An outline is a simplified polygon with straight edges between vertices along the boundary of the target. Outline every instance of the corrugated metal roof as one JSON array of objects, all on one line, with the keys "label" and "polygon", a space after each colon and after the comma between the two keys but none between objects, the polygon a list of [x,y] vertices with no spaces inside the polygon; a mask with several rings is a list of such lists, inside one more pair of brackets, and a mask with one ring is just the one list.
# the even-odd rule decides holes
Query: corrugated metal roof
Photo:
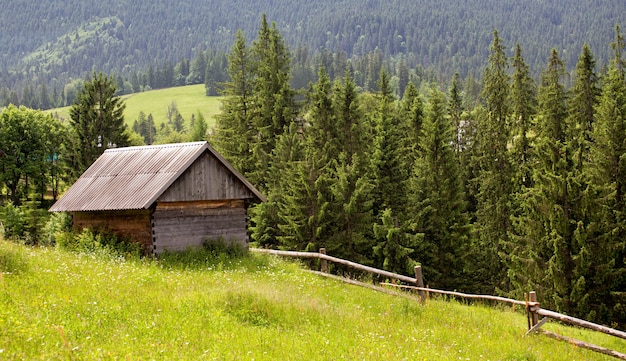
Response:
[{"label": "corrugated metal roof", "polygon": [[148,146],[108,149],[97,159],[56,203],[49,210],[53,212],[62,211],[88,211],[146,209],[150,207],[157,199],[202,153],[208,150],[254,194],[262,202],[266,198],[205,141],[203,142],[182,143]]}]

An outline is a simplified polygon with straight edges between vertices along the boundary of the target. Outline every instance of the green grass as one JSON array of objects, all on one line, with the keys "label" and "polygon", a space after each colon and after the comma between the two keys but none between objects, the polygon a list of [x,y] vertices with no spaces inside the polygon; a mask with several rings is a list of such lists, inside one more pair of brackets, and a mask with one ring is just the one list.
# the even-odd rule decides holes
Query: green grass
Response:
[{"label": "green grass", "polygon": [[[167,114],[168,106],[175,102],[178,109],[185,120],[188,127],[192,114],[202,113],[210,128],[214,126],[215,122],[214,116],[220,113],[221,101],[222,97],[209,97],[205,95],[205,89],[203,84],[194,85],[154,90],[127,95],[123,97],[126,105],[125,114],[125,121],[130,127],[136,119],[142,110],[146,115],[152,114],[156,125],[167,122]],[[69,119],[69,107],[64,107],[46,111],[63,119]]]},{"label": "green grass", "polygon": [[[432,300],[423,305],[409,299],[395,297],[310,274],[302,270],[299,265],[268,256],[254,254],[235,260],[199,253],[154,260],[130,261],[86,254],[80,255],[49,248],[29,248],[0,240],[0,343],[0,360],[252,360],[603,360],[607,357],[538,335],[525,337],[526,321],[524,316],[507,308],[499,310],[482,306],[465,306],[456,302]],[[620,350],[626,349],[626,343],[602,335],[550,325],[551,329]],[[5,265],[7,255],[20,261]]]}]

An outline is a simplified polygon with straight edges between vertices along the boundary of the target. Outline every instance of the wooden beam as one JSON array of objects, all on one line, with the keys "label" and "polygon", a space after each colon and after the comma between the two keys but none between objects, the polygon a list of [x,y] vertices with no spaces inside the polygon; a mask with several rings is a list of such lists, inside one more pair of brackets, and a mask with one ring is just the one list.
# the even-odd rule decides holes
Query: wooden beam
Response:
[{"label": "wooden beam", "polygon": [[564,336],[549,331],[543,330],[538,330],[547,336],[558,340],[567,342],[581,348],[583,348],[614,357],[619,359],[626,360],[626,354],[621,353],[613,350],[592,344],[581,341],[576,339]]},{"label": "wooden beam", "polygon": [[400,280],[412,284],[416,284],[416,279],[414,278],[371,267],[363,265],[339,258],[330,256],[323,254],[311,252],[280,251],[278,250],[250,248],[250,252],[263,253],[288,257],[311,258],[317,258],[348,266],[352,268],[386,277]]},{"label": "wooden beam", "polygon": [[526,335],[536,332],[538,332],[540,328],[541,327],[550,319],[546,317],[543,318],[543,319],[529,329],[526,333]]},{"label": "wooden beam", "polygon": [[[388,283],[382,283],[382,285],[403,288],[408,289],[421,290],[427,292],[454,296],[457,297],[472,299],[479,299],[486,300],[504,302],[524,306],[526,305],[526,302],[511,299],[497,296],[485,295],[468,294],[457,292],[440,290],[428,288],[402,285],[396,285]],[[535,303],[529,305],[536,305]]]},{"label": "wooden beam", "polygon": [[626,332],[621,331],[611,328],[593,323],[580,319],[555,312],[543,309],[536,307],[531,308],[531,310],[535,314],[556,319],[563,322],[582,327],[607,334],[624,339],[626,339]]},{"label": "wooden beam", "polygon": [[347,278],[326,273],[318,271],[309,270],[307,272],[315,274],[319,276],[330,278],[341,281],[345,283],[351,284],[371,289],[380,292],[396,296],[399,296],[410,299],[415,300],[417,299],[406,293],[398,292],[382,287],[379,287],[374,285]]}]

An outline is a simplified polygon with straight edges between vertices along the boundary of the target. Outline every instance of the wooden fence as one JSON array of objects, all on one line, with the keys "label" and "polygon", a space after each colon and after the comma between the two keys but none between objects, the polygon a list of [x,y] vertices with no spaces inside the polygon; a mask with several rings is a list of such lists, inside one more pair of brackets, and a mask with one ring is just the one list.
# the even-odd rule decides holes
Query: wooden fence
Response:
[{"label": "wooden fence", "polygon": [[[541,308],[534,291],[528,293],[523,301],[489,295],[479,295],[433,289],[424,286],[421,266],[416,266],[414,270],[415,278],[398,274],[327,255],[323,247],[319,253],[313,252],[299,252],[252,248],[249,248],[251,252],[268,254],[287,257],[319,259],[321,271],[311,271],[319,275],[336,279],[349,283],[374,289],[383,292],[407,297],[406,293],[394,292],[388,288],[391,287],[417,291],[419,301],[424,302],[431,293],[451,296],[460,298],[501,302],[525,307],[528,323],[528,334],[538,332],[559,340],[587,349],[624,360],[626,360],[626,354],[557,334],[540,328],[551,318],[561,322],[603,333],[620,338],[626,339],[626,332],[621,331]],[[381,283],[382,287],[330,274],[328,267],[328,262],[332,262],[353,268],[357,270],[374,274],[407,283],[407,285],[385,282]],[[539,316],[543,317],[540,321]]]}]

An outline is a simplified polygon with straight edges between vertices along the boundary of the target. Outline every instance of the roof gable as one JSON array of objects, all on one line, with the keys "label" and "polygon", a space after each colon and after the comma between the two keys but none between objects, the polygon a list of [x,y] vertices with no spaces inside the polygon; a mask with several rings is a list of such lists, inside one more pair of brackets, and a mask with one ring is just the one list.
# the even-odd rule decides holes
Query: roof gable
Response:
[{"label": "roof gable", "polygon": [[265,201],[263,195],[257,190],[219,154],[206,142],[183,143],[148,146],[108,149],[97,159],[56,203],[51,207],[49,211],[81,211],[147,209],[205,152],[211,153],[219,163],[249,190],[248,194],[258,201]]}]

